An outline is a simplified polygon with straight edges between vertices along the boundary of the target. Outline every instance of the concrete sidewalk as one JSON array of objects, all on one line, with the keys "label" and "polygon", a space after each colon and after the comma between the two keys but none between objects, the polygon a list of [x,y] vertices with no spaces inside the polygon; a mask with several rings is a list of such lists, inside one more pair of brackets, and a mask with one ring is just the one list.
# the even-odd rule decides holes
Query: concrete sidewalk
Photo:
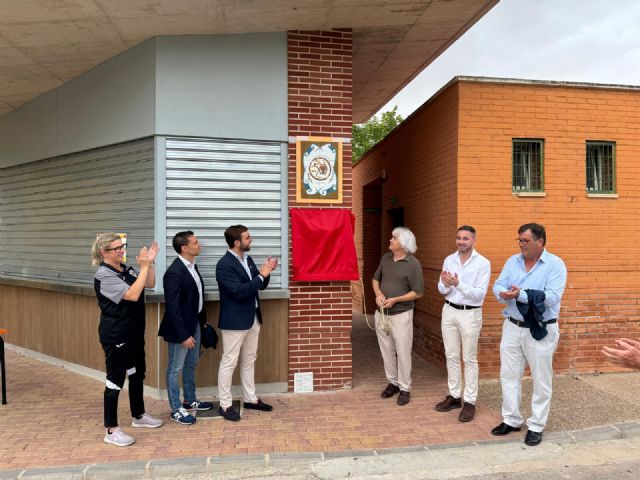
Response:
[{"label": "concrete sidewalk", "polygon": [[[147,412],[165,419],[166,424],[158,430],[133,429],[129,426],[127,396],[121,395],[120,418],[122,427],[137,439],[133,447],[121,448],[103,443],[102,412],[103,383],[13,352],[7,353],[9,405],[0,406],[0,478],[34,478],[44,475],[51,478],[100,478],[101,473],[118,471],[126,478],[141,478],[146,475],[195,475],[207,472],[235,471],[249,466],[271,469],[277,464],[285,468],[314,465],[342,458],[391,458],[413,452],[435,458],[433,453],[445,447],[469,449],[470,459],[483,455],[478,449],[487,444],[500,449],[503,442],[490,435],[491,428],[500,422],[500,387],[497,381],[481,381],[477,416],[473,422],[464,424],[457,421],[458,411],[439,413],[432,408],[446,393],[446,376],[444,370],[415,358],[411,404],[398,407],[394,400],[380,400],[379,393],[386,384],[374,334],[356,317],[354,325],[354,384],[351,390],[327,393],[270,395],[263,397],[276,408],[272,413],[247,412],[240,423],[202,419],[193,426],[185,427],[169,420],[166,401],[147,399]],[[543,444],[532,449],[522,443],[523,434],[511,435],[505,440],[514,448],[528,451],[582,443],[578,439],[622,441],[623,437],[633,437],[640,427],[634,420],[640,419],[640,372],[594,376],[556,376],[551,416]],[[530,382],[525,380],[523,398],[525,413],[530,395]],[[603,425],[605,429],[583,430],[589,427]],[[614,427],[625,420],[633,423]],[[269,472],[259,470],[259,478]]]},{"label": "concrete sidewalk", "polygon": [[606,480],[636,479],[640,473],[640,421],[568,432],[558,432],[545,435],[545,440],[539,447],[527,447],[516,437],[458,444],[361,451],[285,453],[197,457],[25,469],[0,470],[0,480],[17,479],[67,480],[110,479],[150,479],[217,480],[254,478],[295,480],[326,479],[431,479],[438,480],[458,478],[473,480],[545,480],[552,478]]}]

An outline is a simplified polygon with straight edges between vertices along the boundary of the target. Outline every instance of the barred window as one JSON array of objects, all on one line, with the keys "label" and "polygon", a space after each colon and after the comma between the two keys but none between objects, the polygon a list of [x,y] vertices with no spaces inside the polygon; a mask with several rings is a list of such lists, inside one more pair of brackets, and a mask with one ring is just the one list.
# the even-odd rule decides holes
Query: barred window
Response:
[{"label": "barred window", "polygon": [[543,192],[543,145],[544,141],[539,139],[512,139],[512,153],[513,175],[512,188],[514,192]]},{"label": "barred window", "polygon": [[615,161],[615,142],[586,141],[586,184],[587,192],[592,193],[615,193],[616,188],[615,183],[614,161]]}]

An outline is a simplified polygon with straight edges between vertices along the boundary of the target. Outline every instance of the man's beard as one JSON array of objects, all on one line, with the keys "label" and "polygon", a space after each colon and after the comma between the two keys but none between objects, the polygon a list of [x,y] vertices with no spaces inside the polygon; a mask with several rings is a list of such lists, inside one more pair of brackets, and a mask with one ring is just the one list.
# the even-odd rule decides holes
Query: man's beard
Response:
[{"label": "man's beard", "polygon": [[246,252],[250,251],[250,245],[241,245],[240,247],[241,251]]}]

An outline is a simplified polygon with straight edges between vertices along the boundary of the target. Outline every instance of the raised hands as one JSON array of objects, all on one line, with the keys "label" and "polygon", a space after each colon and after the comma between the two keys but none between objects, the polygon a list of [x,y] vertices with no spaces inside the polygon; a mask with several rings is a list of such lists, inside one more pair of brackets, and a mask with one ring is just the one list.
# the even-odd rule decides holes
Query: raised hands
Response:
[{"label": "raised hands", "polygon": [[141,248],[138,256],[136,256],[136,260],[138,264],[141,268],[145,267],[149,267],[154,261],[159,250],[159,244],[154,240],[149,247],[143,247]]},{"label": "raised hands", "polygon": [[457,273],[452,274],[452,273],[445,271],[443,271],[440,276],[441,281],[442,281],[445,286],[445,287],[449,288],[453,286],[457,286],[459,283],[459,281]]},{"label": "raised hands", "polygon": [[516,299],[519,297],[521,289],[515,285],[512,285],[510,289],[508,290],[503,291],[499,292],[500,299],[501,298],[507,300]]},{"label": "raised hands", "polygon": [[148,250],[148,257],[150,262],[153,262],[155,259],[159,250],[159,246],[157,242],[154,240],[151,244]]},{"label": "raised hands", "polygon": [[278,259],[276,258],[272,258],[270,255],[266,260],[261,266],[259,271],[261,276],[264,278],[268,277],[272,271],[276,268],[278,264]]}]

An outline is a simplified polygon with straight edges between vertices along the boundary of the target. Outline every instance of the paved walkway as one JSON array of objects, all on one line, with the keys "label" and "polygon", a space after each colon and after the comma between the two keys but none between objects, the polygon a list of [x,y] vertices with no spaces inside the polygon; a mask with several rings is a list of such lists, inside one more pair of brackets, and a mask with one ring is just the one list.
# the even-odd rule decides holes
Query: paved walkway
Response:
[{"label": "paved walkway", "polygon": [[432,408],[446,393],[446,376],[444,371],[416,357],[413,370],[414,387],[410,405],[398,407],[393,399],[384,401],[378,395],[386,385],[375,334],[357,317],[354,330],[354,384],[351,390],[326,393],[268,395],[263,398],[275,406],[272,413],[245,411],[242,422],[234,423],[218,419],[202,419],[193,426],[181,426],[169,420],[166,401],[146,399],[147,412],[164,419],[166,423],[161,429],[134,429],[129,426],[127,394],[122,395],[119,410],[121,426],[137,440],[132,447],[121,448],[103,443],[102,410],[103,383],[13,352],[7,352],[9,405],[0,406],[0,470],[170,458],[287,452],[325,452],[358,451],[464,442],[490,439],[490,430],[500,419],[496,412],[480,405],[475,421],[465,424],[456,421],[458,412],[438,413]]},{"label": "paved walkway", "polygon": [[[121,425],[137,439],[132,447],[120,448],[102,443],[102,382],[11,352],[7,352],[9,405],[0,406],[0,478],[143,478],[206,478],[213,473],[216,478],[245,478],[245,469],[255,469],[246,475],[264,478],[355,478],[367,478],[374,470],[382,478],[447,478],[491,472],[524,472],[547,465],[550,454],[561,464],[583,465],[615,463],[622,451],[640,452],[640,372],[602,375],[555,376],[554,399],[542,446],[529,448],[522,443],[523,432],[501,440],[491,436],[489,430],[499,422],[500,386],[496,380],[481,381],[478,414],[474,421],[465,425],[457,421],[458,411],[441,414],[432,409],[446,391],[446,372],[419,359],[414,359],[412,402],[399,408],[394,400],[380,400],[379,393],[386,383],[374,333],[367,328],[360,315],[354,319],[354,389],[328,393],[270,395],[263,397],[276,407],[272,413],[247,411],[241,422],[233,423],[218,419],[201,419],[194,426],[184,427],[169,420],[166,401],[147,399],[147,411],[164,419],[167,423],[159,430],[135,429],[128,426],[127,395],[121,396],[120,415]],[[527,415],[531,391],[531,380],[523,381],[523,414]],[[626,469],[637,472],[639,464]],[[451,477],[443,473],[449,467]]]}]

